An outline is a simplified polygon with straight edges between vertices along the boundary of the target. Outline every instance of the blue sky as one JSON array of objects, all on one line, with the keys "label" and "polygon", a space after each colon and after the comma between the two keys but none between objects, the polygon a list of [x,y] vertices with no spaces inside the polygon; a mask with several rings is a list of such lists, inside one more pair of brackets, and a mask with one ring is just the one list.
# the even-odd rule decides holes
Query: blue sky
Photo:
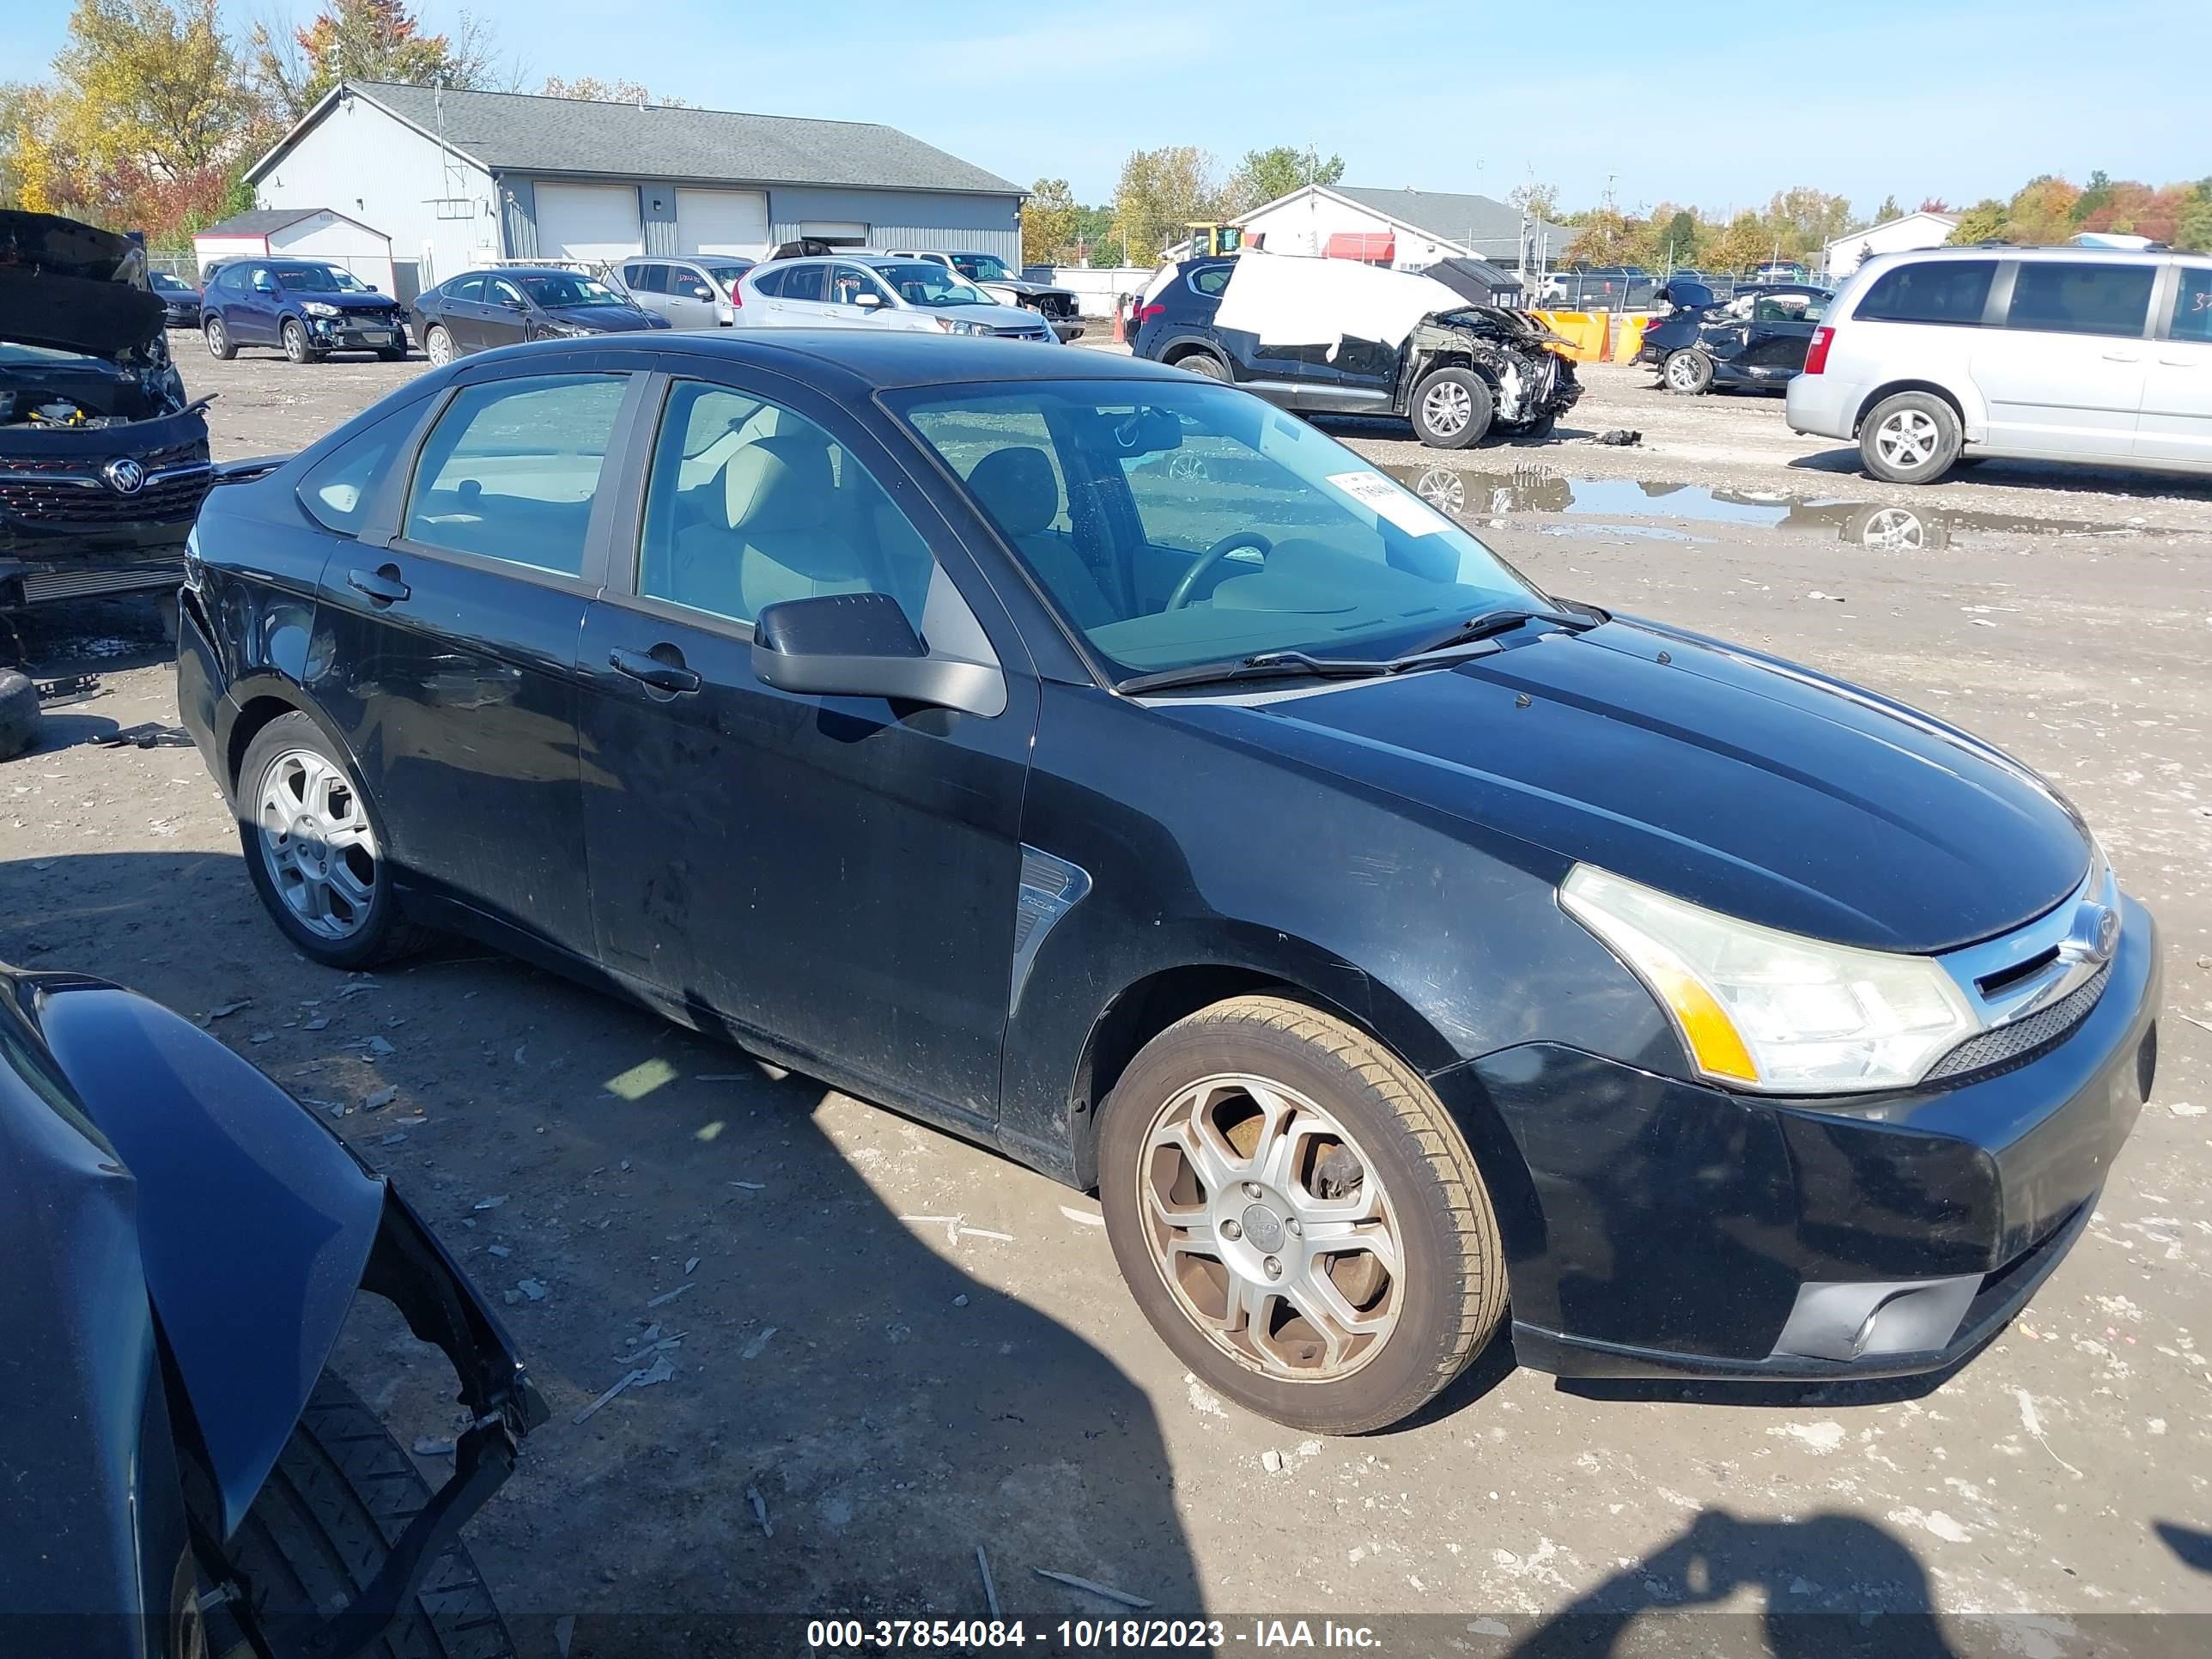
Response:
[{"label": "blue sky", "polygon": [[[1596,4],[1561,9],[1571,22],[1545,22],[1542,11],[1449,0],[1115,0],[1105,5],[949,6],[912,0],[836,0],[799,5],[709,0],[484,0],[472,8],[525,62],[532,88],[546,75],[628,77],[704,106],[888,122],[1024,185],[1041,176],[1066,177],[1084,201],[1105,199],[1129,150],[1193,142],[1228,164],[1247,149],[1282,142],[1344,155],[1350,184],[1468,191],[1499,197],[1532,175],[1559,185],[1568,208],[1591,204],[1607,188],[1631,210],[1669,199],[1718,210],[1762,204],[1775,190],[1800,183],[1844,192],[1865,212],[1893,192],[1909,208],[1930,193],[1956,203],[2008,191],[2041,171],[2082,178],[2093,167],[2159,184],[2212,172],[2203,115],[2203,65],[2212,55],[2212,8],[2179,0],[2111,0],[2094,7],[2037,0],[1928,0],[1905,9],[1837,3]],[[0,3],[0,79],[36,78],[64,36],[70,0]],[[252,0],[226,9],[239,25],[275,9],[311,15],[309,0]],[[434,28],[454,20],[452,0],[421,0],[420,13]]]}]

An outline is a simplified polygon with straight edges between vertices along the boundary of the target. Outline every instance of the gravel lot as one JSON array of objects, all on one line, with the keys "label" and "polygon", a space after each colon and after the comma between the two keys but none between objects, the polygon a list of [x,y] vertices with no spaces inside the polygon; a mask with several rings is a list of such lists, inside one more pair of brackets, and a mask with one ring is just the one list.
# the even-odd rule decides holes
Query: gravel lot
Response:
[{"label": "gravel lot", "polygon": [[[993,1156],[516,964],[463,946],[365,981],[307,965],[283,948],[249,892],[234,828],[191,747],[100,747],[101,736],[176,714],[151,606],[81,605],[24,629],[40,671],[97,670],[100,696],[52,716],[42,750],[0,768],[0,958],[112,976],[191,1015],[243,1001],[210,1029],[306,1098],[407,1188],[506,1310],[556,1412],[470,1539],[528,1653],[556,1653],[557,1616],[577,1613],[573,1653],[752,1651],[716,1614],[980,1614],[979,1544],[1009,1615],[1103,1617],[1120,1608],[1034,1577],[1043,1567],[1118,1585],[1172,1614],[1228,1618],[1233,1650],[1255,1614],[1431,1617],[1383,1628],[1389,1652],[1768,1652],[2179,1655],[2212,1648],[2212,490],[2172,481],[1994,465],[1917,493],[1871,485],[1825,445],[1789,434],[1777,399],[1664,397],[1644,373],[1600,368],[1571,430],[1640,429],[1629,449],[1572,441],[1439,457],[1375,427],[1345,429],[1557,592],[1749,641],[1928,707],[2010,746],[2071,793],[2166,932],[2161,1078],[2087,1236],[2027,1313],[1981,1357],[1934,1385],[1790,1389],[1564,1389],[1489,1357],[1414,1426],[1363,1441],[1305,1441],[1218,1402],[1172,1363],[1118,1285],[1094,1203]],[[296,447],[422,366],[289,366],[267,353],[220,365],[185,352],[225,457]],[[451,1433],[450,1382],[392,1321],[362,1316],[339,1363],[404,1440]],[[673,1381],[628,1393],[577,1425],[647,1338],[681,1338]]]}]

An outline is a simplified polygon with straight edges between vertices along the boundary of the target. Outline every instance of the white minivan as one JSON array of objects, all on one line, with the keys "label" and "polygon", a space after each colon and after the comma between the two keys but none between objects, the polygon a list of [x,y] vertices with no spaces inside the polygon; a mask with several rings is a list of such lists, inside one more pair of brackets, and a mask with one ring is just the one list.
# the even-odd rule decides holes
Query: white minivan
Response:
[{"label": "white minivan", "polygon": [[1963,459],[2016,457],[2212,473],[2212,258],[2154,250],[1980,246],[1881,255],[1865,262],[1838,295],[1810,340],[1803,371],[1787,387],[1787,420],[1793,431],[1857,441],[1868,472],[1899,484],[1934,483]]}]

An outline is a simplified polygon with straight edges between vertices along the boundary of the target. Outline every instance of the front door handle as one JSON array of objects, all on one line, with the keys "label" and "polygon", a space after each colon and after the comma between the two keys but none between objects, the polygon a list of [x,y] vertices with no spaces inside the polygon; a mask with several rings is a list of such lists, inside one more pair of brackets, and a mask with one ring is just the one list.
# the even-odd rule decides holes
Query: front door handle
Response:
[{"label": "front door handle", "polygon": [[2129,354],[2108,353],[2104,355],[2104,361],[2123,363],[2132,363],[2141,362],[2140,355]]},{"label": "front door handle", "polygon": [[372,572],[355,569],[349,572],[346,579],[349,586],[369,598],[372,602],[380,605],[389,605],[410,599],[411,589],[401,578],[398,566],[386,564]]},{"label": "front door handle", "polygon": [[2197,360],[2190,359],[2171,359],[2160,357],[2158,361],[2163,366],[2180,368],[2197,367]]},{"label": "front door handle", "polygon": [[654,649],[666,653],[665,657],[617,647],[609,652],[609,664],[616,671],[654,690],[678,695],[696,693],[703,684],[701,673],[684,665],[680,652],[672,646],[659,646]]}]

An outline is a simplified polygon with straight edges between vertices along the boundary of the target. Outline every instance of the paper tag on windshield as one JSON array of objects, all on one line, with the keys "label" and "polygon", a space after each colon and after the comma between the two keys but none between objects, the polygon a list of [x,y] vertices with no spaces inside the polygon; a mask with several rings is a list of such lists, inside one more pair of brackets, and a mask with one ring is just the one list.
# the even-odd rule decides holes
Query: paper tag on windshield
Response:
[{"label": "paper tag on windshield", "polygon": [[1382,475],[1370,471],[1353,471],[1328,477],[1325,481],[1405,532],[1416,536],[1436,534],[1455,528],[1451,521]]}]

